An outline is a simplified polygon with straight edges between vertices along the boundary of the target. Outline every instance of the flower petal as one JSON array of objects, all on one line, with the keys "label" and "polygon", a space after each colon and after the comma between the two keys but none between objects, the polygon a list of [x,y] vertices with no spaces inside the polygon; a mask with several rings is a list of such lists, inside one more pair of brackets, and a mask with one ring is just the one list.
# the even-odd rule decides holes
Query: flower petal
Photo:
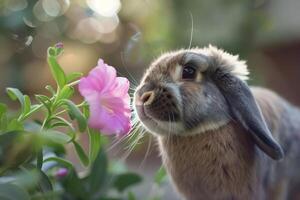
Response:
[{"label": "flower petal", "polygon": [[118,135],[126,135],[130,130],[131,126],[130,122],[130,118],[120,115],[115,115],[115,116],[111,118],[110,123],[109,125],[108,123],[102,128],[102,132],[105,134],[110,134],[112,133]]},{"label": "flower petal", "polygon": [[113,89],[116,83],[115,84],[116,76],[116,72],[115,68],[104,63],[105,62],[101,59],[99,59],[96,73],[91,74],[96,77],[102,87],[102,91],[103,93],[107,91],[109,91]]},{"label": "flower petal", "polygon": [[99,107],[91,105],[90,106],[91,114],[89,120],[89,124],[92,128],[99,129],[103,134],[110,135],[116,134],[119,135],[123,135],[129,132],[131,126],[130,121],[130,115],[125,115],[122,113],[113,113],[103,107]]},{"label": "flower petal", "polygon": [[128,133],[130,129],[131,125],[130,120],[131,116],[130,101],[130,97],[128,93],[129,87],[129,82],[126,78],[122,77],[116,77],[116,72],[115,68],[104,63],[103,59],[99,59],[98,66],[92,69],[87,77],[81,79],[78,87],[81,95],[83,96],[88,103],[90,107],[90,112],[89,125],[93,128],[98,129],[105,134],[111,135],[112,134],[123,135]]},{"label": "flower petal", "polygon": [[128,94],[129,86],[129,82],[127,78],[121,77],[117,77],[116,80],[116,84],[113,92],[115,96],[117,96],[122,97],[127,95]]},{"label": "flower petal", "polygon": [[79,91],[82,96],[86,96],[90,95],[96,91],[97,89],[96,85],[93,82],[89,77],[84,77],[82,78],[81,78],[79,83],[78,86]]}]

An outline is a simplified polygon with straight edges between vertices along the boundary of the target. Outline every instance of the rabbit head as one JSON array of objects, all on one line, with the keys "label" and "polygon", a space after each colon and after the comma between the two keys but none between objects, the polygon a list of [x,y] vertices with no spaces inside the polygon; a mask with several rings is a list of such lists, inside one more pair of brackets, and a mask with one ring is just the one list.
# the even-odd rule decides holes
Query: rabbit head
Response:
[{"label": "rabbit head", "polygon": [[255,142],[261,150],[274,159],[279,159],[283,157],[283,153],[281,147],[274,139],[268,128],[259,108],[246,82],[248,71],[245,62],[238,59],[238,56],[234,56],[212,46],[201,49],[197,49],[181,50],[165,54],[154,61],[147,70],[135,92],[134,101],[135,109],[138,117],[146,129],[152,133],[160,136],[177,135],[184,136],[197,134],[201,134],[209,130],[217,129],[231,121],[239,123],[244,127],[247,133],[252,135]]}]

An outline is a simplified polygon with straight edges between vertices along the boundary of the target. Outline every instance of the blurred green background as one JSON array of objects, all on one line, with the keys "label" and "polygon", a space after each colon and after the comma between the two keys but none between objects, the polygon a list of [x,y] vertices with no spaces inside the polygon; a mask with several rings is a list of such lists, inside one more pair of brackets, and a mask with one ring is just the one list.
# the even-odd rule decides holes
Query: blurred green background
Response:
[{"label": "blurred green background", "polygon": [[66,52],[60,61],[67,72],[74,71],[81,71],[86,72],[95,65],[98,58],[103,58],[110,64],[119,68],[120,75],[131,77],[133,86],[136,85],[143,71],[152,59],[164,52],[175,49],[193,47],[197,46],[201,47],[210,44],[216,45],[234,54],[240,54],[241,58],[248,60],[249,67],[252,74],[252,82],[270,87],[295,103],[300,103],[298,88],[300,73],[299,65],[300,41],[300,0],[294,0],[204,0],[200,1],[184,0],[130,0],[124,1],[112,0],[0,0],[0,99],[4,99],[4,88],[8,86],[18,87],[25,92],[32,93],[43,90],[43,85],[51,81],[45,61],[47,47],[59,41],[65,44]]},{"label": "blurred green background", "polygon": [[[190,0],[73,0],[0,0],[0,101],[6,102],[5,87],[17,87],[26,94],[44,93],[44,86],[48,83],[53,83],[46,61],[46,48],[58,42],[64,42],[65,52],[59,61],[66,72],[79,71],[86,73],[96,65],[98,58],[102,58],[111,65],[117,67],[120,75],[126,76],[131,80],[133,89],[137,84],[140,78],[152,59],[164,52],[176,49],[194,47],[200,47],[212,44],[232,53],[240,55],[241,59],[247,60],[251,74],[250,84],[262,85],[271,88],[295,104],[300,105],[300,1],[296,0],[204,0],[200,1]],[[159,165],[159,159],[156,152],[150,151],[141,169],[140,165],[146,154],[147,143],[130,157],[127,165],[146,174],[151,174]],[[171,197],[169,192],[168,198],[175,199]]]}]

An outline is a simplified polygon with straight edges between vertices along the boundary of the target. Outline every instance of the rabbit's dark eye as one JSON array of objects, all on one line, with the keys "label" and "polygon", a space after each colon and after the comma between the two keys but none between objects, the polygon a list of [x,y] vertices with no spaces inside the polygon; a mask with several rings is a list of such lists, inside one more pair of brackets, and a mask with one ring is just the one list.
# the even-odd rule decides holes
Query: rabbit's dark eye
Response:
[{"label": "rabbit's dark eye", "polygon": [[195,79],[196,77],[196,70],[193,66],[187,65],[183,67],[182,75],[182,79]]}]

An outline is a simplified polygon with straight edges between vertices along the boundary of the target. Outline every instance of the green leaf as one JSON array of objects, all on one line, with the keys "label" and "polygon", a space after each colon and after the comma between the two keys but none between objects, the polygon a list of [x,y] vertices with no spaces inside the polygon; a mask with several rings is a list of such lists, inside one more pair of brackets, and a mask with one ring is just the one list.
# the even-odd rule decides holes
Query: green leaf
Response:
[{"label": "green leaf", "polygon": [[63,99],[69,99],[74,93],[74,89],[71,87],[67,85],[65,85],[60,92],[57,98],[58,100]]},{"label": "green leaf", "polygon": [[88,129],[90,128],[86,129],[88,130],[89,138],[89,157],[91,162],[93,162],[96,158],[100,150],[101,144],[101,134],[98,132],[92,129]]},{"label": "green leaf", "polygon": [[2,116],[3,115],[7,112],[7,106],[5,104],[1,103],[0,104],[0,119]]},{"label": "green leaf", "polygon": [[47,105],[51,103],[51,100],[48,96],[44,95],[35,95],[36,98],[39,102]]},{"label": "green leaf", "polygon": [[31,104],[30,101],[29,97],[27,95],[23,95],[20,91],[19,89],[15,88],[7,88],[6,90],[9,96],[12,100],[16,100],[18,99],[19,103],[20,102],[22,110],[22,114],[25,114],[30,111]]},{"label": "green leaf", "polygon": [[128,194],[128,200],[136,200],[136,198],[133,192],[129,191]]},{"label": "green leaf", "polygon": [[36,167],[39,169],[41,169],[43,165],[43,150],[41,150],[37,152],[36,159]]},{"label": "green leaf", "polygon": [[159,169],[159,170],[156,171],[154,178],[155,183],[159,185],[164,181],[166,180],[167,174],[165,169],[162,165]]},{"label": "green leaf", "polygon": [[83,73],[79,72],[74,72],[72,73],[66,76],[68,77],[65,79],[67,79],[67,83],[71,83],[70,82],[80,78],[83,76]]},{"label": "green leaf", "polygon": [[23,112],[24,114],[28,113],[31,109],[31,103],[30,99],[28,95],[24,95],[24,108]]},{"label": "green leaf", "polygon": [[45,88],[54,96],[56,93],[52,86],[51,85],[47,85]]},{"label": "green leaf", "polygon": [[12,100],[16,100],[18,99],[21,104],[24,105],[24,99],[23,95],[20,91],[19,89],[15,88],[7,88],[6,90],[9,96]]},{"label": "green leaf", "polygon": [[24,129],[23,126],[23,124],[22,123],[17,120],[19,119],[13,118],[15,119],[11,119],[8,123],[6,129],[6,131],[13,131],[18,130],[20,131]]},{"label": "green leaf", "polygon": [[41,105],[36,104],[34,105],[32,105],[30,109],[31,111],[36,109]]},{"label": "green leaf", "polygon": [[85,152],[84,151],[80,144],[79,144],[75,141],[73,141],[74,146],[77,154],[80,160],[84,166],[88,166],[89,164],[89,159]]},{"label": "green leaf", "polygon": [[48,56],[52,56],[57,57],[62,54],[64,50],[63,45],[62,43],[59,43],[55,45],[56,46],[50,47],[48,49]]},{"label": "green leaf", "polygon": [[16,131],[12,131],[14,132],[6,132],[1,134],[0,137],[0,169],[2,166],[7,164],[8,157],[8,153],[9,151],[12,147],[12,145],[15,140],[21,133]]},{"label": "green leaf", "polygon": [[8,122],[6,114],[7,110],[7,106],[4,104],[0,103],[0,133],[1,135],[1,131],[6,131],[7,127],[7,124]]},{"label": "green leaf", "polygon": [[0,134],[1,136],[2,132],[6,132],[7,130],[8,120],[6,115],[4,113],[0,119]]},{"label": "green leaf", "polygon": [[20,91],[19,89],[13,88],[8,88],[6,89],[9,96],[13,101],[18,99],[19,103],[20,101],[22,113],[19,118],[20,119],[22,119],[23,116],[30,112],[32,108],[30,99],[28,95],[23,95]]},{"label": "green leaf", "polygon": [[48,56],[52,56],[55,57],[56,56],[56,52],[55,47],[49,47],[48,50]]},{"label": "green leaf", "polygon": [[43,137],[47,139],[53,141],[51,142],[62,144],[66,144],[72,141],[72,138],[68,135],[58,131],[52,130],[48,130],[43,133]]},{"label": "green leaf", "polygon": [[107,171],[108,165],[108,161],[105,153],[104,150],[101,149],[98,154],[91,168],[88,178],[88,185],[89,193],[93,194],[94,193],[101,189],[102,187],[106,182],[108,176]]},{"label": "green leaf", "polygon": [[69,127],[69,125],[64,122],[56,122],[52,124],[51,125],[52,128],[59,127]]},{"label": "green leaf", "polygon": [[79,178],[76,172],[76,171],[71,169],[68,174],[62,181],[64,187],[65,193],[70,197],[69,199],[91,199],[90,197],[90,193],[87,192],[86,189],[85,185],[83,185],[83,181]]},{"label": "green leaf", "polygon": [[8,183],[4,184],[0,184],[0,199],[3,200],[30,200],[30,197],[28,193],[22,188],[14,184]]},{"label": "green leaf", "polygon": [[86,187],[84,187],[83,182],[78,176],[75,171],[76,170],[70,169],[68,174],[62,181],[64,187],[63,187],[68,196],[70,196],[70,200],[71,199],[92,199],[88,197],[90,197],[90,193],[86,192]]},{"label": "green leaf", "polygon": [[51,124],[51,128],[58,126],[68,126],[72,131],[76,131],[75,130],[73,126],[72,123],[69,122],[65,119],[61,117],[57,116],[50,118],[49,122],[55,121],[55,122]]},{"label": "green leaf", "polygon": [[64,99],[63,101],[68,107],[69,114],[71,118],[75,118],[77,121],[80,132],[84,132],[87,126],[87,121],[83,114],[82,113],[76,105],[71,101],[67,99]]},{"label": "green leaf", "polygon": [[49,162],[53,161],[58,163],[70,169],[74,167],[73,166],[72,163],[67,160],[64,159],[59,157],[48,157],[50,158],[45,158],[47,159],[43,160],[43,163]]},{"label": "green leaf", "polygon": [[18,166],[26,162],[30,162],[35,152],[41,148],[42,143],[41,139],[39,135],[34,133],[22,131],[12,131],[0,135],[0,166],[4,165],[8,168],[13,168]]},{"label": "green leaf", "polygon": [[88,119],[90,114],[89,107],[89,106],[86,102],[82,107],[82,112],[86,119]]},{"label": "green leaf", "polygon": [[63,88],[63,87],[66,83],[66,76],[63,70],[59,64],[58,63],[55,56],[52,55],[50,48],[49,47],[48,54],[48,63],[50,67],[52,75],[54,78],[59,88]]},{"label": "green leaf", "polygon": [[13,183],[27,190],[27,191],[36,187],[39,181],[40,177],[39,171],[37,169],[33,168],[27,169],[22,167],[21,170],[13,173],[13,177],[16,178],[10,183]]},{"label": "green leaf", "polygon": [[50,112],[52,104],[52,103],[51,99],[47,96],[43,95],[35,95],[35,97],[37,100],[38,101],[46,107],[49,112]]},{"label": "green leaf", "polygon": [[54,190],[53,189],[52,183],[51,182],[49,178],[42,170],[38,170],[39,174],[39,178],[38,187],[39,191],[44,193],[50,191]]},{"label": "green leaf", "polygon": [[58,190],[57,191],[53,191],[41,193],[36,193],[32,195],[31,196],[31,200],[56,200],[60,199],[61,195],[62,195],[62,191]]},{"label": "green leaf", "polygon": [[62,54],[64,50],[63,48],[56,48],[56,56],[58,56]]},{"label": "green leaf", "polygon": [[142,181],[142,178],[138,175],[134,173],[125,173],[123,174],[117,175],[114,181],[113,186],[120,192],[122,192],[129,187],[139,183]]}]

